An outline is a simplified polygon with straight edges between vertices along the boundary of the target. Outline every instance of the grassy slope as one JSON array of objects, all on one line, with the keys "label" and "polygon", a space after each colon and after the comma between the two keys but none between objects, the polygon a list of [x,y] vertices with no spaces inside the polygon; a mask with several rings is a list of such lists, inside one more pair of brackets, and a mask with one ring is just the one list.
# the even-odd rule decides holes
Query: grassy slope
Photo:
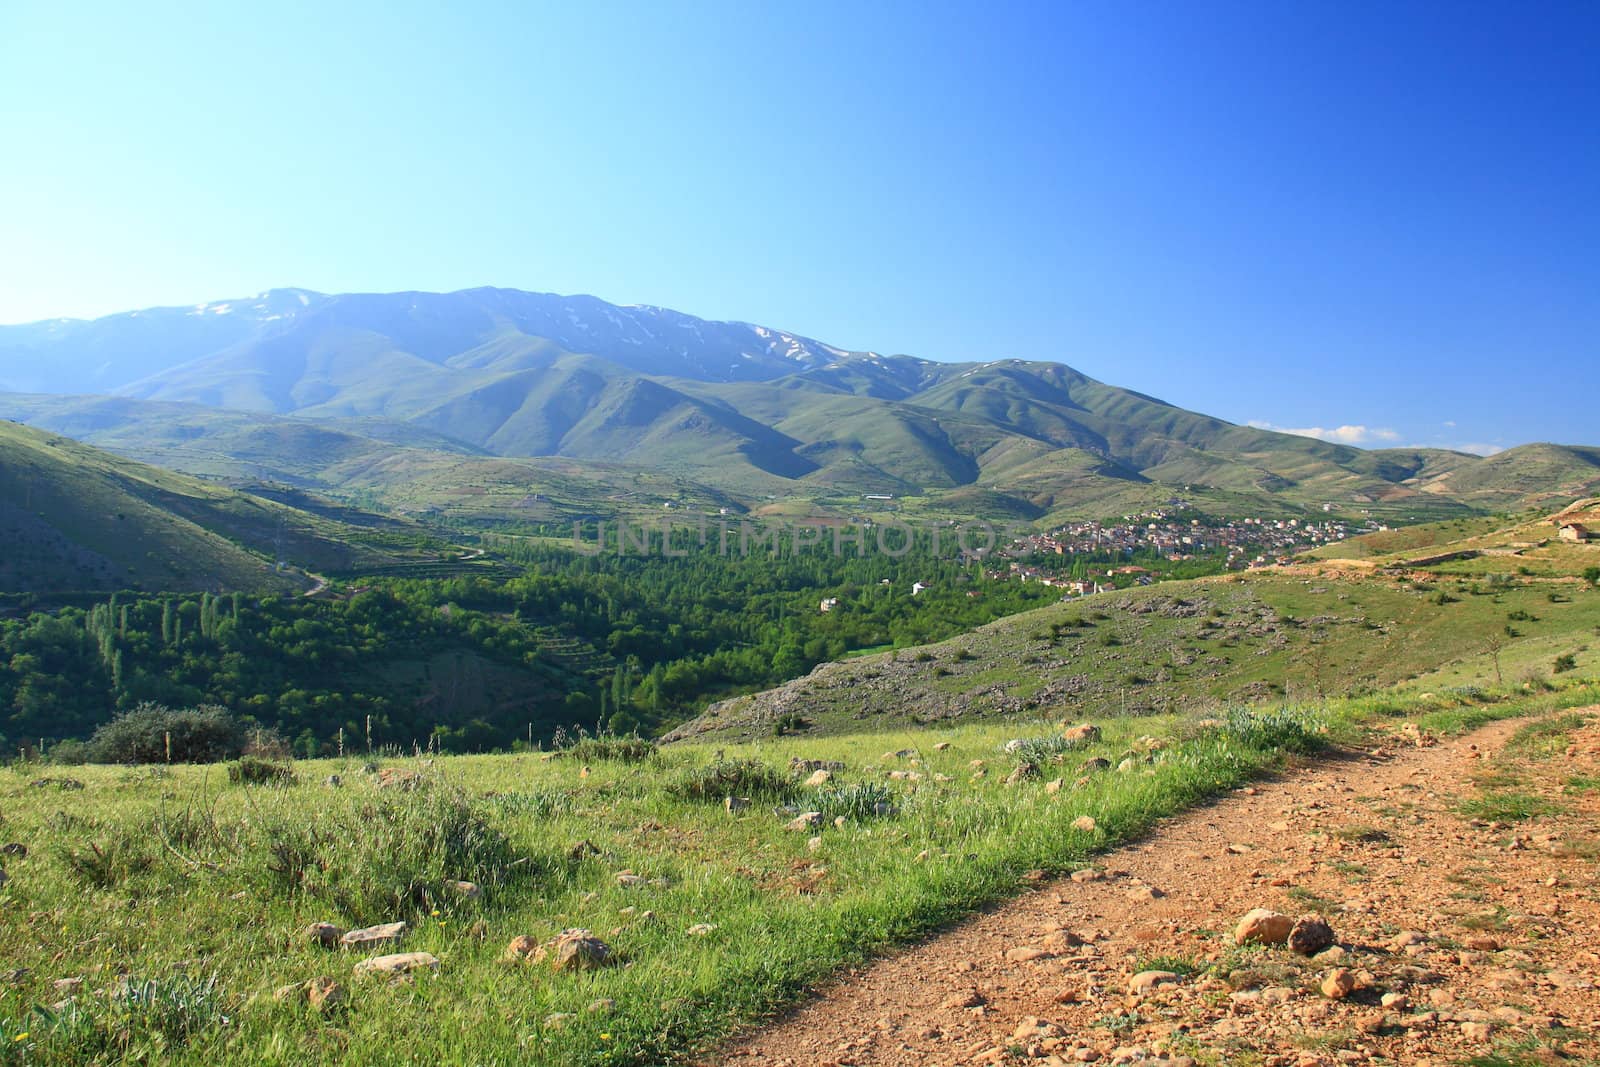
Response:
[{"label": "grassy slope", "polygon": [[267,556],[278,546],[289,561],[314,569],[388,565],[396,558],[384,545],[404,531],[385,519],[363,528],[128,460],[56,435],[6,423],[0,424],[0,511],[11,549],[0,563],[0,585],[11,591],[80,591],[123,588],[156,590],[234,588],[244,589],[297,588],[302,580],[273,573]]},{"label": "grassy slope", "polygon": [[[0,1038],[42,1066],[158,1057],[168,1063],[394,1063],[398,1033],[409,1063],[661,1064],[790,1002],[830,973],[1016,891],[1024,873],[1072,870],[1161,817],[1243,781],[1283,758],[1273,745],[1301,743],[1317,720],[1268,717],[1242,717],[1221,728],[1179,718],[1108,721],[1103,739],[1017,786],[1002,781],[1015,762],[1000,750],[1020,727],[982,724],[822,739],[770,739],[727,753],[782,767],[790,757],[841,760],[839,783],[889,788],[897,814],[847,818],[842,827],[795,834],[762,802],[740,816],[668,792],[713,757],[705,747],[676,747],[645,766],[522,755],[403,762],[430,782],[415,793],[378,792],[355,760],[300,764],[301,785],[285,789],[227,785],[216,769],[17,768],[0,773],[7,837],[29,849],[26,858],[10,858],[0,906],[29,920],[0,924],[0,953],[20,968],[0,1009]],[[348,925],[400,919],[413,925],[401,949],[433,953],[442,971],[404,985],[351,979],[356,953],[328,953],[297,933],[312,920]],[[1466,706],[1456,698],[1377,699],[1321,709],[1321,722],[1343,733],[1377,717],[1414,716],[1436,728],[1596,700],[1593,685],[1520,702]],[[576,926],[605,939],[626,965],[573,975],[500,960],[516,934],[545,940]],[[429,852],[426,832],[448,824],[451,796],[460,795],[510,847],[495,855],[492,834],[464,838],[453,862]],[[350,987],[350,1005],[329,1018],[272,997],[274,988],[328,974]],[[468,874],[488,887],[481,903],[441,894],[421,903],[380,903],[385,888]],[[124,977],[152,994],[160,1010],[123,1010],[102,993]],[[85,986],[58,1022],[30,1009],[63,998],[52,981],[82,976]],[[534,857],[528,873],[499,882],[473,865],[516,856]],[[1072,784],[1081,760],[1097,756],[1127,763]],[[67,773],[85,783],[81,793],[30,783]],[[303,881],[285,879],[285,854],[311,861]],[[186,979],[213,977],[208,995],[183,994]],[[796,805],[827,807],[823,794],[801,789]],[[1021,726],[1022,736],[1050,736],[1048,725]],[[343,776],[338,789],[313,784],[331,772]],[[1042,786],[1053,775],[1069,782],[1057,795]],[[1072,827],[1082,814],[1096,819],[1092,832]],[[624,870],[646,879],[640,886],[618,883]]]}]

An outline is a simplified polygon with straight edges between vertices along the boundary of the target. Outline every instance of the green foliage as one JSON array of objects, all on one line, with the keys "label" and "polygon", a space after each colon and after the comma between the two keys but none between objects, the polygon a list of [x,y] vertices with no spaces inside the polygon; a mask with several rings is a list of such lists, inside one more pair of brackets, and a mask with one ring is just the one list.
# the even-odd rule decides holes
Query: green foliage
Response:
[{"label": "green foliage", "polygon": [[36,1034],[40,1048],[54,1062],[143,1061],[155,1050],[177,1050],[193,1041],[211,1037],[228,1027],[235,1005],[222,993],[215,975],[200,977],[179,974],[160,978],[123,978],[102,997],[74,997],[61,1008],[35,1008]]},{"label": "green foliage", "polygon": [[1326,745],[1326,721],[1317,709],[1283,706],[1274,708],[1230,707],[1221,732],[1249,746],[1266,752],[1276,750],[1303,754],[1313,752]]},{"label": "green foliage", "polygon": [[791,779],[777,770],[755,758],[717,759],[708,765],[694,768],[683,774],[668,787],[671,794],[687,799],[720,803],[727,797],[761,798],[780,801],[789,799],[796,789]]},{"label": "green foliage", "polygon": [[1007,742],[1005,748],[1019,763],[1038,765],[1062,762],[1067,754],[1087,747],[1091,742],[1082,739],[1068,738],[1059,734],[1017,739]]},{"label": "green foliage", "polygon": [[836,786],[825,786],[807,795],[804,802],[810,810],[819,811],[827,822],[841,816],[853,820],[862,820],[893,815],[897,810],[894,793],[883,784],[870,782]]},{"label": "green foliage", "polygon": [[155,859],[138,833],[119,830],[103,841],[89,841],[80,847],[62,847],[58,850],[60,858],[69,871],[85,886],[100,889],[114,888],[150,869]]},{"label": "green foliage", "polygon": [[1553,668],[1553,673],[1563,673],[1577,669],[1576,655],[1573,653],[1564,653],[1555,657]]},{"label": "green foliage", "polygon": [[228,776],[231,783],[238,784],[293,785],[297,780],[293,768],[289,765],[247,755],[228,765]]},{"label": "green foliage", "polygon": [[323,901],[358,923],[381,922],[432,908],[456,906],[464,901],[444,887],[451,881],[471,881],[489,889],[548,873],[551,868],[522,857],[505,834],[493,825],[482,805],[457,788],[429,783],[413,791],[385,796],[353,812],[346,810],[322,814],[284,808],[260,814],[239,828],[239,849],[258,888],[270,894]]},{"label": "green foliage", "polygon": [[1600,587],[1600,566],[1589,566],[1584,569],[1582,573],[1583,579],[1588,582],[1591,586]]},{"label": "green foliage", "polygon": [[637,736],[618,736],[611,733],[566,735],[558,732],[555,749],[563,756],[580,762],[613,761],[628,763],[637,763],[650,759],[656,754],[657,748],[653,742]]},{"label": "green foliage", "polygon": [[87,754],[90,761],[100,763],[194,763],[215,762],[239,755],[245,742],[245,726],[223,709],[213,706],[174,710],[158,704],[144,703],[97,729],[88,744]]}]

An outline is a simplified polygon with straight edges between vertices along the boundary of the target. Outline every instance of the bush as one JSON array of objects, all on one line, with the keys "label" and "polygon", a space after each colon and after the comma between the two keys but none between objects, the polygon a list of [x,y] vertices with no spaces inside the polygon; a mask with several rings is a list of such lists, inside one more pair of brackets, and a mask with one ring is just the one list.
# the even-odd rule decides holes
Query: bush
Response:
[{"label": "bush", "polygon": [[809,721],[799,714],[790,712],[779,716],[773,722],[773,735],[781,737],[790,734],[802,733],[812,725]]},{"label": "bush", "polygon": [[1583,578],[1593,586],[1600,587],[1600,566],[1589,566],[1583,572]]},{"label": "bush", "polygon": [[1574,653],[1566,653],[1557,656],[1554,661],[1553,670],[1554,673],[1562,673],[1575,670],[1577,666],[1576,657]]},{"label": "bush", "polygon": [[667,787],[673,795],[686,799],[719,802],[730,796],[786,800],[794,793],[794,784],[788,777],[758,760],[748,759],[718,760],[706,766],[693,769]]},{"label": "bush", "polygon": [[556,750],[563,756],[584,762],[613,761],[628,763],[644,762],[656,754],[656,744],[637,735],[620,735],[604,732],[591,736],[581,731],[574,737],[559,732],[556,738]]},{"label": "bush", "polygon": [[895,814],[894,794],[886,787],[878,783],[861,783],[846,786],[826,787],[811,794],[805,802],[809,809],[821,812],[825,820],[830,822],[838,816],[854,819],[864,819]]},{"label": "bush", "polygon": [[291,785],[296,782],[296,776],[292,768],[288,764],[277,763],[250,755],[246,755],[228,766],[228,776],[231,783],[240,784]]},{"label": "bush", "polygon": [[168,738],[170,738],[170,761],[188,763],[215,762],[236,757],[241,753],[246,739],[243,725],[222,708],[213,706],[176,710],[152,703],[143,703],[98,728],[86,746],[90,762],[128,764],[169,762]]},{"label": "bush", "polygon": [[1032,764],[1036,766],[1054,762],[1060,763],[1067,753],[1085,748],[1092,743],[1088,739],[1068,738],[1058,734],[1040,737],[1015,739],[1006,743],[1005,750],[1014,756],[1020,764]]},{"label": "bush", "polygon": [[285,809],[272,816],[251,818],[243,851],[252,858],[254,878],[279,895],[311,897],[328,902],[358,923],[393,921],[397,916],[464,901],[443,889],[446,883],[464,879],[489,888],[541,873],[545,868],[520,857],[507,836],[491,824],[478,805],[461,790],[434,786],[376,801],[357,810],[309,819],[303,811]]},{"label": "bush", "polygon": [[204,978],[175,975],[158,979],[123,978],[105,997],[79,997],[68,1000],[58,1009],[35,1008],[38,1024],[33,1029],[49,1034],[49,1047],[59,1049],[69,1056],[64,1062],[152,1062],[166,1059],[176,1048],[229,1026],[229,1016],[236,1009],[221,995],[215,975]]},{"label": "bush", "polygon": [[1230,709],[1221,731],[1246,745],[1264,751],[1281,751],[1303,753],[1316,751],[1323,746],[1326,726],[1320,715],[1308,709],[1285,707],[1271,709],[1237,707]]}]

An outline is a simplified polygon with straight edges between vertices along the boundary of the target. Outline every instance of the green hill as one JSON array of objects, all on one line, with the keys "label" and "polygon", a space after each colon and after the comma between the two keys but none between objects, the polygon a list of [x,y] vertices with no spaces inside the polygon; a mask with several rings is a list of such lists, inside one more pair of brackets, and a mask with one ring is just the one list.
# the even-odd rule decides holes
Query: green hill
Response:
[{"label": "green hill", "polygon": [[155,590],[293,590],[309,584],[307,578],[278,570],[276,559],[314,570],[340,570],[392,564],[426,539],[395,521],[364,515],[362,525],[334,519],[129,460],[59,435],[0,422],[0,533],[8,547],[0,560],[0,591],[39,593],[83,592],[124,588]]}]

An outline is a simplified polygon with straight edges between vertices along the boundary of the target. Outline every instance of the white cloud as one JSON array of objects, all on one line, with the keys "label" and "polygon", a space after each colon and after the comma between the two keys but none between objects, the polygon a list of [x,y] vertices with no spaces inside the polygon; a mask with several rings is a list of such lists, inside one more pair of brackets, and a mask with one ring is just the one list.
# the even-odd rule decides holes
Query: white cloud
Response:
[{"label": "white cloud", "polygon": [[1362,425],[1344,425],[1333,428],[1314,427],[1304,428],[1281,427],[1262,420],[1252,420],[1247,424],[1254,428],[1314,438],[1329,442],[1350,445],[1359,445],[1397,442],[1401,435],[1392,429],[1382,428],[1372,428]]}]

